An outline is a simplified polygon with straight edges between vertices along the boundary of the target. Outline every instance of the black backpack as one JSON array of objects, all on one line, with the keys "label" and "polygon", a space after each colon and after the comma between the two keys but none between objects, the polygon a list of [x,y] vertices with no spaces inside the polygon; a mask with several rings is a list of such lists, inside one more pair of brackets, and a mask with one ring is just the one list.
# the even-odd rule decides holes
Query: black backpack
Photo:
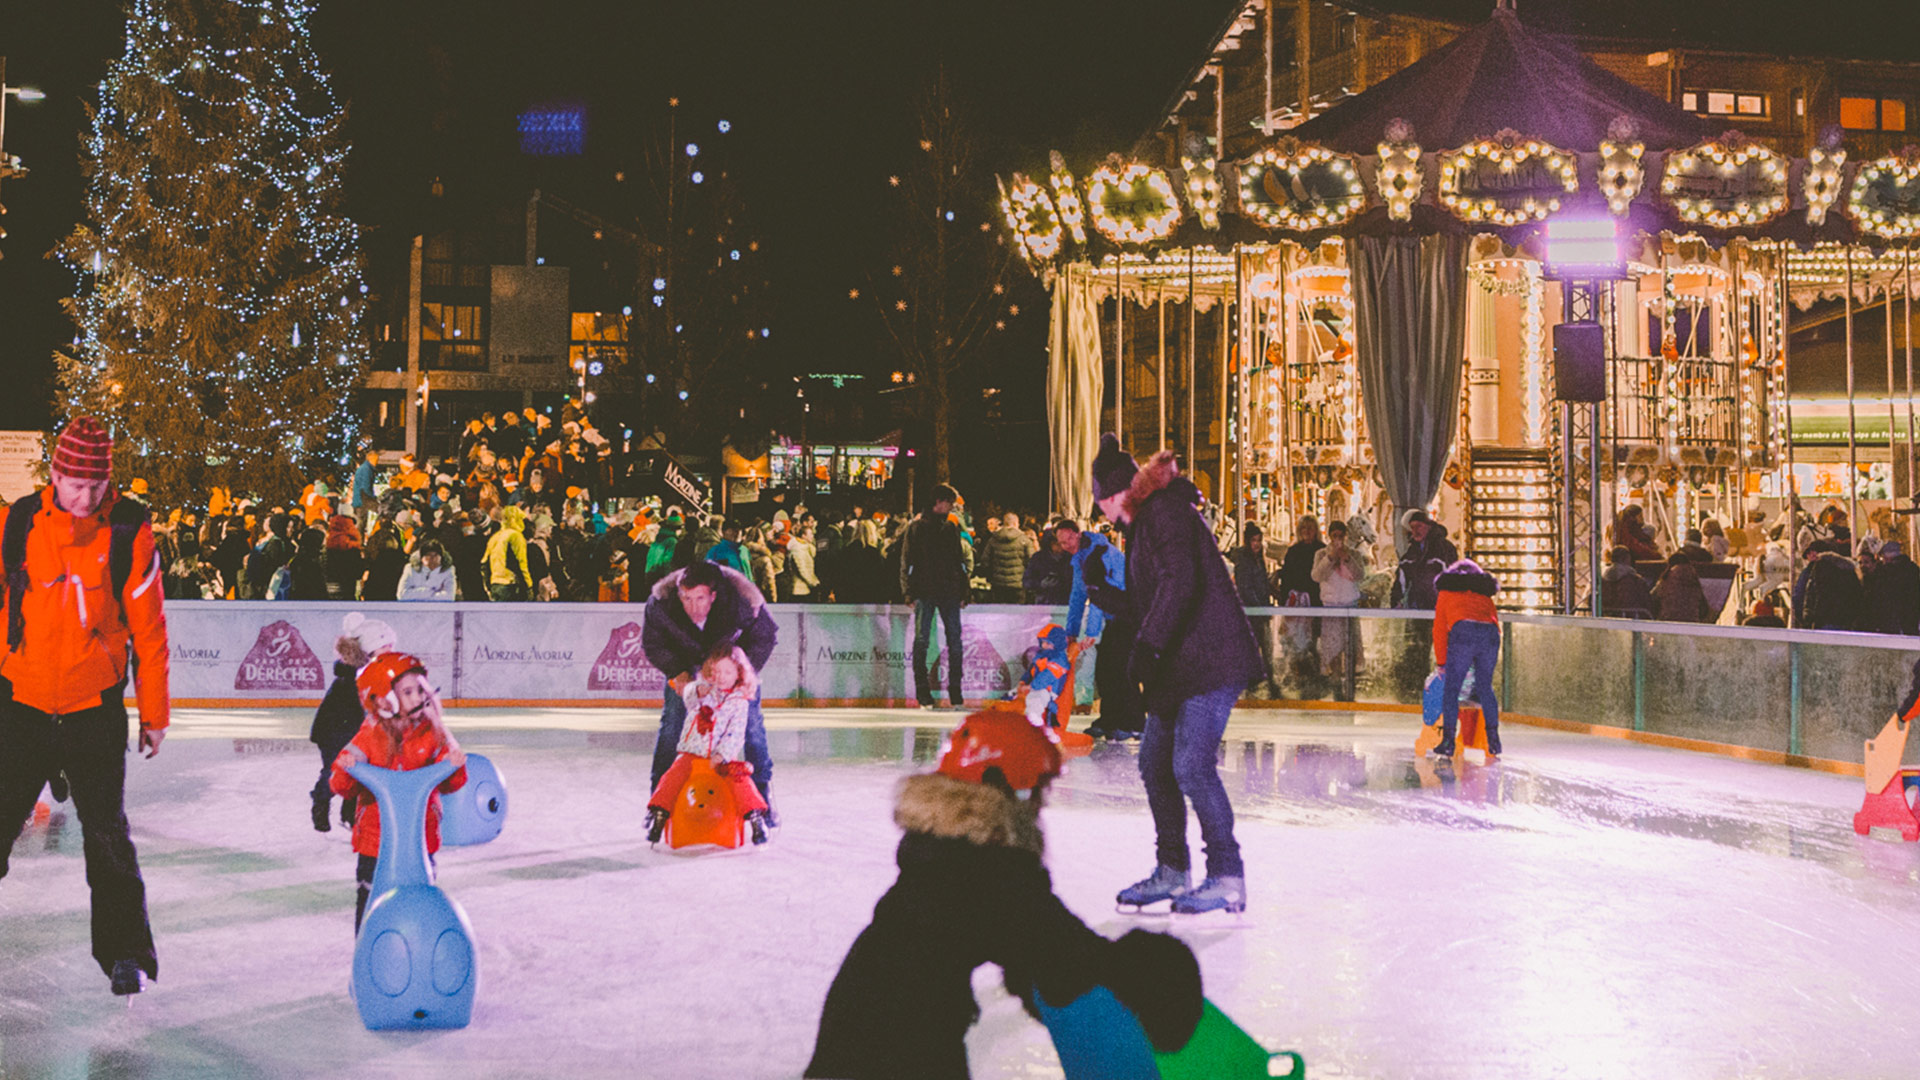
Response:
[{"label": "black backpack", "polygon": [[[24,595],[30,584],[26,564],[27,541],[35,520],[43,505],[44,490],[24,498],[10,506],[0,543],[0,565],[4,565],[8,602],[7,641],[9,648],[17,648],[24,636]],[[133,540],[150,519],[148,508],[136,499],[119,497],[111,506],[107,517],[110,529],[109,568],[113,596],[124,604],[124,590],[131,573]]]}]

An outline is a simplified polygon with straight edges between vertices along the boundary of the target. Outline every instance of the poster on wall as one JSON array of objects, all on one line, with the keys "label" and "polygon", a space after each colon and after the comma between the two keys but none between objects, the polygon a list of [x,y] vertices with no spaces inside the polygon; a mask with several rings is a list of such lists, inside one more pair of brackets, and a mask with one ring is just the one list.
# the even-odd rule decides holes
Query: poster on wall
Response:
[{"label": "poster on wall", "polygon": [[43,433],[35,431],[0,431],[0,497],[10,503],[34,492],[46,482],[41,472],[46,456]]}]

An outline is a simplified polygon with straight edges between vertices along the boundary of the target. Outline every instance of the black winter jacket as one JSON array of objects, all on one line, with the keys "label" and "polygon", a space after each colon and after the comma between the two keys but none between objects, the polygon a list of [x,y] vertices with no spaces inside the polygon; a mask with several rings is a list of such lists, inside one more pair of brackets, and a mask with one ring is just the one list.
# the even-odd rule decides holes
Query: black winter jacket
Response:
[{"label": "black winter jacket", "polygon": [[697,671],[711,651],[723,644],[737,645],[744,651],[756,672],[764,671],[777,643],[778,629],[761,593],[748,578],[729,568],[719,567],[724,579],[704,627],[695,627],[681,604],[677,588],[685,569],[666,574],[653,587],[644,611],[642,646],[649,662],[670,678]]},{"label": "black winter jacket", "polygon": [[1250,625],[1209,530],[1196,508],[1200,492],[1179,474],[1170,454],[1161,454],[1138,473],[1128,496],[1132,516],[1126,553],[1127,589],[1139,625],[1130,677],[1138,679],[1148,711],[1170,718],[1181,701],[1230,686],[1244,688],[1263,670],[1260,654]]},{"label": "black winter jacket", "polygon": [[901,558],[900,577],[903,596],[909,602],[925,599],[943,602],[963,601],[970,596],[970,585],[959,528],[952,521],[929,510],[917,517],[908,527],[900,541]]},{"label": "black winter jacket", "polygon": [[1438,600],[1434,582],[1442,571],[1460,559],[1457,547],[1449,540],[1446,528],[1438,522],[1431,522],[1425,542],[1410,545],[1400,558],[1398,573],[1392,589],[1391,603],[1394,607],[1404,609],[1432,610]]},{"label": "black winter jacket", "polygon": [[1864,584],[1869,615],[1868,624],[1861,628],[1881,633],[1911,636],[1920,635],[1920,568],[1907,555],[1903,555],[1882,562],[1866,576]]},{"label": "black winter jacket", "polygon": [[334,678],[316,712],[310,731],[310,741],[335,754],[342,750],[363,725],[365,715],[359,700],[354,666],[343,661],[336,661],[333,666]]},{"label": "black winter jacket", "polygon": [[876,906],[872,922],[855,940],[827,994],[807,1078],[961,1080],[969,1075],[964,1036],[980,1014],[971,987],[971,973],[984,962],[1002,966],[1008,991],[1026,1002],[1035,990],[1052,1005],[1064,1005],[1099,983],[1135,1012],[1155,1046],[1171,1051],[1186,1044],[1201,1016],[1202,998],[1198,965],[1187,945],[1164,935],[1134,931],[1115,942],[1090,929],[1052,893],[1037,822],[1029,808],[996,788],[926,773],[904,781],[894,815],[906,832],[897,852],[900,876]]}]

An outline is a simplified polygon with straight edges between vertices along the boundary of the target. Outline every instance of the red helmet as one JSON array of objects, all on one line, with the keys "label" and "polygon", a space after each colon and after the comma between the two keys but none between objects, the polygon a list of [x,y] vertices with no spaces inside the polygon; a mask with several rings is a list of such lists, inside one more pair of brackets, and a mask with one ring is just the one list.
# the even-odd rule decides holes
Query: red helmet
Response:
[{"label": "red helmet", "polygon": [[395,652],[385,652],[370,661],[357,673],[356,683],[363,709],[378,719],[391,719],[399,715],[401,711],[395,687],[400,678],[409,673],[427,674],[424,663],[412,655]]},{"label": "red helmet", "polygon": [[949,735],[942,748],[937,769],[940,774],[975,783],[983,782],[987,768],[999,769],[1009,786],[1018,791],[1027,791],[1062,772],[1063,763],[1057,735],[1050,728],[1033,724],[1022,712],[988,711],[971,715]]}]

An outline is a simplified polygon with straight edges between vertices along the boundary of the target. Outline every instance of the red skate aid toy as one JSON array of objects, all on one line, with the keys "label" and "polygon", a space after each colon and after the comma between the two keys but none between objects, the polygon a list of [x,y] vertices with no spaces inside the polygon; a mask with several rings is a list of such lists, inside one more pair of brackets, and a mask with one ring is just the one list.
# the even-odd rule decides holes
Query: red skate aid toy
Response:
[{"label": "red skate aid toy", "polygon": [[1901,840],[1910,842],[1920,840],[1920,820],[1909,801],[1909,791],[1920,787],[1920,767],[1909,767],[1902,764],[1913,717],[1894,715],[1875,738],[1864,743],[1865,798],[1861,810],[1854,815],[1853,824],[1857,834],[1891,838],[1896,833]]},{"label": "red skate aid toy", "polygon": [[754,685],[745,656],[736,648],[715,654],[703,666],[701,680],[689,685],[682,694],[688,710],[674,759],[649,799],[649,842],[665,839],[671,849],[703,844],[737,849],[750,829],[753,844],[765,844],[767,803],[752,780],[753,767],[742,758]]}]

